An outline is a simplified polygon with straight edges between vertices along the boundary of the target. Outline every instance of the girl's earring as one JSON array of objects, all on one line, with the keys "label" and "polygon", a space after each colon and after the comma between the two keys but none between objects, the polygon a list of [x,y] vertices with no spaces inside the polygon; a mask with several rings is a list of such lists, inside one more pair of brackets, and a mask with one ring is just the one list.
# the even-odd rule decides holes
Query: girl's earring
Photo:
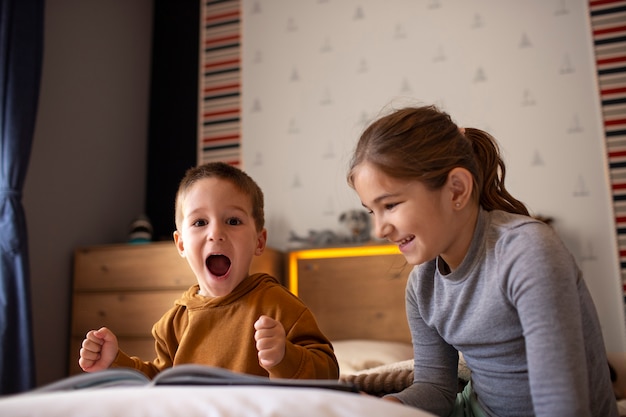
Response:
[{"label": "girl's earring", "polygon": [[455,202],[455,207],[458,208],[460,207],[460,203],[458,201],[456,204]]}]

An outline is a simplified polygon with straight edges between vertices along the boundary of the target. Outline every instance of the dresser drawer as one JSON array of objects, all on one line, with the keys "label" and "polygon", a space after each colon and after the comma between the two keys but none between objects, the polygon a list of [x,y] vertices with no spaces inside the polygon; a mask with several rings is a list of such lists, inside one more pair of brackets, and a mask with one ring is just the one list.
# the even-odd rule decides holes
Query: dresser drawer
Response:
[{"label": "dresser drawer", "polygon": [[168,310],[174,306],[174,301],[182,296],[183,290],[175,290],[173,291],[150,291],[115,293],[82,293],[74,295],[72,332],[72,336],[84,336],[88,330],[95,329],[105,326],[109,328],[119,337],[133,337],[149,335],[153,325]]},{"label": "dresser drawer", "polygon": [[[196,278],[186,260],[180,256],[173,242],[157,242],[148,244],[131,245],[127,244],[76,249],[74,259],[74,291],[107,290],[135,290],[147,288],[156,289],[187,288],[197,282]],[[267,247],[262,255],[253,257],[252,264],[250,269],[251,273],[260,272],[268,273],[283,283],[284,253]]]},{"label": "dresser drawer", "polygon": [[195,276],[187,264],[186,260],[180,256],[173,242],[159,242],[155,243],[132,245],[128,244],[86,248],[76,250],[74,260],[74,290],[105,290],[109,289],[120,290],[124,289],[161,288],[184,288],[188,287],[196,282]]}]

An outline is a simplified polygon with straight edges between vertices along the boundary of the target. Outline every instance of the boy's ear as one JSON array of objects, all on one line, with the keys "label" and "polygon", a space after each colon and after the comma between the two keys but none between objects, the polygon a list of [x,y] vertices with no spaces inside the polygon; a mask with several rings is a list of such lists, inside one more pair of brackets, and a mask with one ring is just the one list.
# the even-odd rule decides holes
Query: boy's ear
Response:
[{"label": "boy's ear", "polygon": [[264,227],[261,232],[258,233],[257,240],[257,246],[255,252],[255,256],[260,256],[263,252],[266,246],[267,240],[267,231]]},{"label": "boy's ear", "polygon": [[448,177],[448,185],[451,192],[451,201],[453,208],[458,209],[462,208],[471,200],[473,188],[473,178],[471,174],[467,169],[460,167],[456,167],[449,172]]},{"label": "boy's ear", "polygon": [[180,256],[184,258],[186,257],[184,250],[184,246],[182,236],[177,230],[173,232],[174,242]]}]

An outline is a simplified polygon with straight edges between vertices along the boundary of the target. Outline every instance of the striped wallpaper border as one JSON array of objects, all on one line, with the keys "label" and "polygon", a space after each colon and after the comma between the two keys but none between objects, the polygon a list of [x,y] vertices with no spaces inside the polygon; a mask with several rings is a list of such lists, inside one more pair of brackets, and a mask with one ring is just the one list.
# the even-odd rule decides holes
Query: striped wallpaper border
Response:
[{"label": "striped wallpaper border", "polygon": [[626,0],[589,0],[589,7],[595,54],[601,105],[606,143],[608,166],[611,184],[623,293],[626,305]]},{"label": "striped wallpaper border", "polygon": [[198,139],[197,160],[198,165],[209,162],[220,161],[241,167],[241,77],[241,16],[239,0],[223,0],[221,1],[201,1],[200,44]]}]

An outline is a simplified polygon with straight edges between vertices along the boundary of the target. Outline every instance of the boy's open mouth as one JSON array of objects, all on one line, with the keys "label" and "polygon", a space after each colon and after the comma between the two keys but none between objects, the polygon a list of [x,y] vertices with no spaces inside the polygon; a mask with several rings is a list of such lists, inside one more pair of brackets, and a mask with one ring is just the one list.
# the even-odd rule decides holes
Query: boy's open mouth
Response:
[{"label": "boy's open mouth", "polygon": [[231,265],[231,261],[227,256],[223,255],[210,255],[206,260],[206,265],[210,273],[216,276],[224,276],[228,271]]}]

